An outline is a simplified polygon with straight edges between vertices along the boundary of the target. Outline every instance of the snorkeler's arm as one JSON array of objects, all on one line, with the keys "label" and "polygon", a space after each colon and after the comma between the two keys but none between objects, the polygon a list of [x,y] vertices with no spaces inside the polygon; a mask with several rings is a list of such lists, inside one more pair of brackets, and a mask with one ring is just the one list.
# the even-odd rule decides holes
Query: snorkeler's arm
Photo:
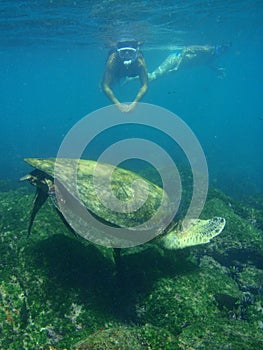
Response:
[{"label": "snorkeler's arm", "polygon": [[156,79],[168,73],[170,73],[178,70],[182,60],[183,56],[181,51],[179,51],[168,55],[168,57],[152,72],[148,74],[149,81],[155,80]]},{"label": "snorkeler's arm", "polygon": [[148,75],[146,66],[145,62],[143,58],[140,58],[138,64],[139,62],[140,74],[139,72],[139,77],[141,82],[141,86],[138,92],[134,101],[136,103],[141,99],[146,92],[148,88]]},{"label": "snorkeler's arm", "polygon": [[148,88],[148,75],[144,59],[142,58],[141,57],[138,61],[139,67],[139,77],[141,82],[141,86],[133,102],[129,105],[127,107],[125,110],[125,112],[129,112],[133,110],[137,104],[146,92]]},{"label": "snorkeler's arm", "polygon": [[103,90],[108,97],[113,103],[117,105],[121,103],[119,101],[116,97],[113,91],[110,87],[111,84],[113,80],[112,71],[113,73],[114,58],[113,53],[109,58],[106,64],[106,66],[102,82],[102,86]]}]

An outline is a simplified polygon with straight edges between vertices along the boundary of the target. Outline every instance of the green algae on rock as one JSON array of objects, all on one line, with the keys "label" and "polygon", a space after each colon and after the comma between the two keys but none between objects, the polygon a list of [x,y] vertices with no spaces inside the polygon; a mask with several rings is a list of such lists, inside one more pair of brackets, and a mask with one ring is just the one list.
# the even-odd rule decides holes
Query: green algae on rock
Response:
[{"label": "green algae on rock", "polygon": [[[27,219],[33,197],[29,189],[22,188],[14,191],[0,192],[0,222],[1,234],[0,257],[0,349],[21,350],[46,349],[69,350],[74,349],[77,343],[88,341],[99,344],[102,335],[117,334],[132,334],[131,343],[145,350],[169,350],[198,348],[211,349],[230,347],[234,349],[247,348],[258,349],[263,347],[262,321],[263,317],[262,270],[260,260],[256,260],[250,255],[243,255],[238,252],[254,252],[257,257],[263,256],[262,245],[262,233],[249,221],[238,214],[233,203],[217,191],[211,193],[202,215],[204,219],[213,216],[224,216],[228,219],[225,231],[209,244],[179,251],[170,251],[164,250],[150,243],[138,252],[136,248],[125,250],[123,257],[125,265],[125,279],[118,283],[110,252],[106,248],[93,246],[87,241],[75,237],[59,219],[52,205],[47,202],[37,217],[34,227],[34,234],[27,238]],[[216,297],[219,293],[227,295],[238,300],[232,309],[223,306],[219,307]],[[232,257],[230,252],[237,252]]]},{"label": "green algae on rock", "polygon": [[178,347],[178,340],[167,330],[147,324],[141,327],[135,326],[124,326],[107,329],[102,329],[91,335],[86,339],[74,345],[74,349],[79,350],[114,350],[118,349],[125,350],[135,350],[158,349],[173,350]]}]

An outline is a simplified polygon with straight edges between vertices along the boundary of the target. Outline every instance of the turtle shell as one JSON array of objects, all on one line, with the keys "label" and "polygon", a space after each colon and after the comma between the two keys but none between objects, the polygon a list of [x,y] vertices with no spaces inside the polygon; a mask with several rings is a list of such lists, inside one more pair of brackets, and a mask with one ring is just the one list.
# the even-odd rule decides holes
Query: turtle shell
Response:
[{"label": "turtle shell", "polygon": [[164,222],[169,215],[169,200],[168,196],[163,189],[135,173],[131,171],[105,163],[99,163],[93,160],[57,158],[42,159],[36,158],[26,158],[25,161],[42,172],[54,184],[54,188],[49,192],[52,196],[55,205],[59,208],[58,198],[52,194],[58,190],[58,183],[69,194],[80,201],[83,206],[96,217],[110,224],[120,227],[132,228],[145,223],[151,219],[151,229],[154,225],[160,227],[160,222]]}]

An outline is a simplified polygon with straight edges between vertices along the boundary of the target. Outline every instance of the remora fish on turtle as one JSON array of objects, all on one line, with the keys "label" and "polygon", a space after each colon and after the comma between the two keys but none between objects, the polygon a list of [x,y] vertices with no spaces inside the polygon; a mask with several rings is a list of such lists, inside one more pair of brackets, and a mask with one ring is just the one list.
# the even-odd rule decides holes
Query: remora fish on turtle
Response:
[{"label": "remora fish on turtle", "polygon": [[[169,209],[169,200],[167,195],[163,189],[131,171],[105,163],[98,163],[96,161],[79,159],[58,159],[52,158],[48,159],[26,158],[25,161],[36,168],[20,180],[28,180],[32,185],[36,186],[36,195],[29,223],[28,234],[30,233],[36,214],[48,197],[51,197],[54,204],[74,231],[86,239],[89,239],[89,232],[83,234],[82,226],[83,222],[80,219],[79,228],[72,224],[71,218],[77,214],[70,211],[65,213],[61,208],[57,198],[56,194],[62,191],[64,196],[76,199],[75,198],[76,191],[78,199],[81,203],[82,207],[82,211],[86,211],[92,214],[96,219],[110,226],[126,228],[135,233],[137,225],[142,225],[153,217],[155,218],[151,225],[156,228],[156,242],[168,249],[179,249],[191,246],[208,243],[214,237],[220,234],[224,228],[225,224],[225,219],[220,217],[215,217],[207,220],[195,219],[191,220],[185,225],[181,225],[172,221],[168,226],[161,223],[162,218]],[[124,206],[132,199],[135,206],[136,210],[126,211],[121,212],[112,210],[103,204],[98,197],[98,190],[101,196],[109,200],[112,193],[118,198]],[[75,185],[72,176],[72,167],[77,167],[77,180]],[[94,184],[94,169],[99,164],[99,172],[97,172],[97,176],[96,187]],[[109,194],[107,183],[109,175],[111,175],[110,182],[112,192]],[[145,193],[147,189],[147,199],[139,198],[141,193]],[[143,200],[143,205],[137,209],[136,203]],[[156,216],[156,212],[160,205],[162,208]],[[56,181],[54,180],[55,174],[56,167]],[[136,187],[133,185],[136,180]]]}]

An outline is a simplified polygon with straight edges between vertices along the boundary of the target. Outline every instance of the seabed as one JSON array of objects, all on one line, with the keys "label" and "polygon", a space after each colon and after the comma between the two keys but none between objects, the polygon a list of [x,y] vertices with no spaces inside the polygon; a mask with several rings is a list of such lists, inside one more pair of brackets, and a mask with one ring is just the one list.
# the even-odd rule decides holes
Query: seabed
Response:
[{"label": "seabed", "polygon": [[94,245],[73,235],[62,222],[49,200],[36,216],[31,236],[27,238],[27,227],[34,194],[28,186],[15,189],[2,183],[0,187],[0,220],[1,234],[0,259],[0,350],[39,349],[145,350],[174,349],[263,349],[263,199],[251,198],[246,205],[235,201],[218,190],[211,189],[201,217],[223,216],[227,223],[224,231],[209,244],[185,249],[181,251],[165,251],[151,243],[140,247],[123,251],[122,261],[124,272],[121,277],[116,272],[111,250]]}]

